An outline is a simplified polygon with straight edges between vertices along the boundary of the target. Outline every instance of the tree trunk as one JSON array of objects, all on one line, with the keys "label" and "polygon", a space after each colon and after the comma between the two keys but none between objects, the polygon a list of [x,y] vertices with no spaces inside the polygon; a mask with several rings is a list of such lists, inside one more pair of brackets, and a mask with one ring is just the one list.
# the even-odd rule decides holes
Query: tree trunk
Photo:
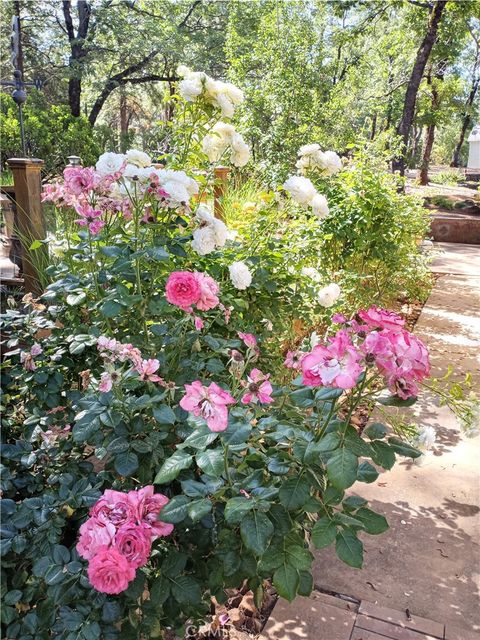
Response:
[{"label": "tree trunk", "polygon": [[78,22],[78,27],[76,35],[71,14],[71,0],[63,0],[63,10],[65,25],[70,46],[69,69],[70,74],[68,88],[68,97],[71,114],[75,117],[81,116],[81,98],[82,82],[84,58],[87,53],[85,42],[88,32],[91,13],[91,6],[87,0],[78,0],[77,4]]},{"label": "tree trunk", "polygon": [[416,101],[419,88],[430,54],[437,37],[438,29],[447,0],[436,0],[430,12],[429,21],[427,31],[417,52],[415,62],[409,80],[405,96],[402,117],[397,129],[397,133],[401,137],[403,144],[403,151],[401,156],[394,161],[393,168],[403,176],[405,172],[405,156],[412,124],[415,112]]},{"label": "tree trunk", "polygon": [[14,8],[14,14],[18,19],[19,35],[18,46],[17,69],[21,72],[23,81],[25,81],[24,74],[24,63],[22,41],[22,32],[21,15],[20,0],[14,0],[13,4]]},{"label": "tree trunk", "polygon": [[429,181],[428,173],[429,169],[431,154],[434,142],[435,132],[435,123],[428,124],[425,140],[424,150],[422,160],[420,172],[419,181],[421,185],[427,185]]},{"label": "tree trunk", "polygon": [[475,78],[472,84],[471,91],[465,105],[465,109],[462,120],[462,126],[459,138],[452,157],[451,166],[454,167],[459,167],[460,154],[465,138],[467,131],[471,124],[472,120],[470,112],[470,108],[472,107],[480,82],[480,78]]},{"label": "tree trunk", "polygon": [[[431,68],[428,75],[428,82],[431,86],[431,116],[432,120],[428,125],[427,129],[419,179],[421,185],[427,185],[429,181],[428,175],[432,151],[435,137],[436,119],[436,114],[440,106],[441,98],[440,99],[439,87],[434,81],[432,83]],[[435,79],[439,82],[443,82],[448,60],[441,60],[438,64],[438,69],[435,75]]]},{"label": "tree trunk", "polygon": [[374,114],[372,118],[371,127],[370,140],[373,141],[375,137],[376,133],[377,121],[377,114]]}]

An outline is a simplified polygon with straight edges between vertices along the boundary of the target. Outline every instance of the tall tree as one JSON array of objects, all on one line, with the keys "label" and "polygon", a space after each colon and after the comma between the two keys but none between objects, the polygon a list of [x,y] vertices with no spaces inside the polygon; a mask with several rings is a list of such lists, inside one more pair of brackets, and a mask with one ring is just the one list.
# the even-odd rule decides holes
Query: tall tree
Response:
[{"label": "tall tree", "polygon": [[407,86],[404,100],[402,117],[397,128],[397,133],[401,138],[403,146],[402,152],[393,164],[393,168],[403,176],[405,172],[405,156],[407,149],[409,137],[415,113],[415,109],[419,87],[433,47],[437,37],[438,30],[444,10],[448,0],[435,0],[432,4],[428,4],[414,0],[408,0],[412,3],[428,8],[429,12],[429,16],[427,28],[422,41],[417,51],[414,63]]},{"label": "tall tree", "polygon": [[467,131],[470,127],[472,123],[472,111],[480,84],[480,38],[475,32],[473,28],[470,28],[469,31],[475,43],[475,52],[471,77],[471,82],[470,91],[464,106],[460,135],[454,150],[451,162],[451,167],[459,167],[460,155]]},{"label": "tall tree", "polygon": [[86,44],[92,10],[91,4],[85,0],[77,0],[76,8],[78,19],[78,28],[75,30],[72,14],[72,4],[71,0],[63,0],[62,5],[66,32],[70,48],[69,67],[68,98],[71,112],[73,116],[78,117],[81,113],[81,100],[82,80],[84,73],[84,59],[88,52],[88,48]]}]

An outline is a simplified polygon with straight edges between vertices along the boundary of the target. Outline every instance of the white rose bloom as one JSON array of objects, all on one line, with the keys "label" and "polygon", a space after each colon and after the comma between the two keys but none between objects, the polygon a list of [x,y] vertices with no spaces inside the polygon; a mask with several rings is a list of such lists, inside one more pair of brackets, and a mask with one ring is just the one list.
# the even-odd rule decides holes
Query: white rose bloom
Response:
[{"label": "white rose bloom", "polygon": [[244,94],[239,88],[234,85],[230,83],[224,83],[223,89],[225,93],[233,104],[236,105],[241,104],[244,100]]},{"label": "white rose bloom", "polygon": [[320,304],[324,307],[331,307],[337,300],[341,293],[341,289],[336,283],[332,283],[327,286],[321,289],[318,293],[318,300]]},{"label": "white rose bloom", "polygon": [[315,143],[315,144],[304,145],[299,149],[298,154],[300,156],[306,156],[314,154],[318,151],[320,151],[320,145]]},{"label": "white rose bloom", "polygon": [[204,138],[202,142],[202,150],[207,156],[210,162],[216,162],[220,159],[228,145],[228,139],[223,137],[218,134],[207,134]]},{"label": "white rose bloom", "polygon": [[233,117],[235,108],[234,109],[234,104],[230,99],[225,93],[219,93],[215,99],[216,104],[220,107],[221,111],[222,117],[231,118]]},{"label": "white rose bloom", "polygon": [[184,65],[179,65],[176,70],[177,74],[182,77],[185,77],[191,73],[191,72],[190,68]]},{"label": "white rose bloom", "polygon": [[320,338],[316,332],[315,331],[311,333],[310,340],[310,346],[312,349],[319,344],[320,340]]},{"label": "white rose bloom", "polygon": [[141,168],[136,165],[128,163],[125,167],[123,173],[123,177],[132,180],[138,180],[143,182],[147,182],[150,176],[151,172],[146,174],[144,169]]},{"label": "white rose bloom", "polygon": [[193,231],[193,239],[191,243],[192,248],[200,255],[206,255],[214,251],[216,247],[215,230],[210,226],[203,226]]},{"label": "white rose bloom", "polygon": [[147,154],[142,151],[134,149],[131,149],[126,152],[126,158],[127,162],[143,168],[151,166],[152,162],[148,154]]},{"label": "white rose bloom", "polygon": [[196,220],[201,223],[214,224],[215,218],[210,209],[205,204],[200,204],[197,209],[196,214]]},{"label": "white rose bloom", "polygon": [[156,169],[151,172],[157,176],[162,187],[166,184],[174,182],[184,187],[190,196],[195,195],[199,189],[197,182],[191,178],[183,171],[177,171],[168,169]]},{"label": "white rose bloom", "polygon": [[248,146],[245,142],[243,138],[240,134],[236,133],[232,138],[231,143],[232,149],[231,160],[234,165],[238,167],[242,167],[247,164],[250,158],[250,151]]},{"label": "white rose bloom", "polygon": [[229,266],[229,270],[230,278],[234,287],[239,290],[244,290],[248,288],[251,284],[252,280],[252,275],[248,267],[243,261],[238,261],[233,263]]},{"label": "white rose bloom", "polygon": [[125,161],[125,155],[121,154],[117,154],[112,152],[106,152],[100,156],[97,162],[95,167],[97,172],[102,176],[109,175],[116,173],[121,170]]},{"label": "white rose bloom", "polygon": [[427,450],[431,449],[434,445],[436,440],[436,432],[434,428],[430,426],[423,426],[420,430],[417,436],[416,441],[419,447],[423,449]]},{"label": "white rose bloom", "polygon": [[340,157],[335,152],[331,151],[327,151],[323,153],[323,157],[324,169],[328,175],[332,175],[336,173],[342,169],[342,162]]},{"label": "white rose bloom", "polygon": [[292,176],[284,183],[283,188],[288,192],[289,192],[293,200],[302,205],[308,205],[310,203],[317,193],[315,187],[309,179],[301,176]]},{"label": "white rose bloom", "polygon": [[313,212],[318,218],[322,218],[329,214],[329,210],[328,203],[326,198],[321,194],[317,193],[314,197],[310,203]]},{"label": "white rose bloom", "polygon": [[188,204],[190,197],[189,193],[185,187],[182,183],[177,181],[172,180],[166,182],[162,185],[162,189],[168,193],[171,206],[186,205]]},{"label": "white rose bloom", "polygon": [[315,282],[319,282],[321,279],[321,275],[318,271],[318,270],[312,267],[305,267],[301,269],[301,275],[302,275],[311,279],[315,281]]},{"label": "white rose bloom", "polygon": [[223,221],[216,218],[213,219],[212,225],[214,233],[215,238],[215,242],[218,247],[223,247],[229,237],[229,231],[227,227]]},{"label": "white rose bloom", "polygon": [[181,96],[188,102],[193,102],[202,92],[203,88],[201,80],[197,78],[193,78],[187,77],[179,83],[178,87],[178,91]]}]

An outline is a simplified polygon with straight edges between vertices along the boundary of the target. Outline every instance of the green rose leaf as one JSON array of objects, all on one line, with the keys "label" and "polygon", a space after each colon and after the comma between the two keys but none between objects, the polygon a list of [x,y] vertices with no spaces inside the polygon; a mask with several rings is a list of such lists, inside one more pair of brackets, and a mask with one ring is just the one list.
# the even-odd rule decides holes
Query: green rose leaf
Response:
[{"label": "green rose leaf", "polygon": [[357,480],[361,482],[370,483],[374,482],[378,478],[379,474],[375,467],[367,461],[363,461],[358,467]]},{"label": "green rose leaf", "polygon": [[306,570],[310,569],[312,563],[313,557],[311,553],[305,548],[299,545],[291,545],[286,547],[285,552],[286,562],[290,565],[296,569],[301,570]]},{"label": "green rose leaf", "polygon": [[67,295],[66,301],[68,305],[72,306],[76,306],[80,304],[86,300],[86,293],[82,291],[83,292],[74,293]]},{"label": "green rose leaf", "polygon": [[217,438],[219,434],[215,432],[210,431],[206,425],[201,425],[192,432],[179,446],[179,448],[183,448],[188,446],[197,449],[204,449],[210,444]]},{"label": "green rose leaf", "polygon": [[183,495],[176,495],[161,509],[161,520],[166,523],[177,524],[186,518],[188,513],[188,506],[190,502],[189,498]]},{"label": "green rose leaf", "polygon": [[177,477],[182,470],[190,467],[192,460],[192,456],[184,451],[180,450],[174,453],[170,458],[166,459],[156,476],[154,480],[154,484],[162,484],[170,482]]},{"label": "green rose leaf", "polygon": [[137,471],[139,462],[138,457],[134,452],[130,451],[126,451],[117,455],[114,462],[115,469],[119,475],[127,477],[133,475]]},{"label": "green rose leaf", "polygon": [[202,594],[200,584],[195,579],[190,576],[183,575],[171,579],[171,591],[174,598],[179,604],[198,604],[202,599]]},{"label": "green rose leaf", "polygon": [[355,568],[362,568],[363,562],[363,545],[353,530],[349,529],[343,529],[338,532],[336,538],[336,553],[341,560],[348,565]]},{"label": "green rose leaf", "polygon": [[199,521],[210,513],[212,509],[212,502],[207,498],[197,500],[190,503],[188,507],[188,514],[192,521],[195,522]]},{"label": "green rose leaf", "polygon": [[328,546],[335,541],[336,533],[337,529],[335,523],[329,518],[325,516],[319,519],[315,524],[312,530],[311,535],[313,543],[317,549],[320,549]]},{"label": "green rose leaf", "polygon": [[244,516],[253,508],[254,502],[250,499],[243,497],[233,497],[226,504],[224,514],[225,520],[230,524],[238,524],[242,521]]},{"label": "green rose leaf", "polygon": [[261,556],[265,551],[274,532],[274,528],[272,522],[264,513],[256,511],[250,511],[243,519],[240,526],[241,537],[246,547],[256,555]]},{"label": "green rose leaf", "polygon": [[371,440],[380,439],[384,438],[388,432],[387,427],[381,423],[376,422],[370,424],[365,428],[363,433],[368,436]]},{"label": "green rose leaf", "polygon": [[156,420],[161,424],[168,424],[173,425],[177,419],[175,414],[173,410],[167,405],[161,405],[153,410],[153,414]]},{"label": "green rose leaf", "polygon": [[358,462],[357,456],[347,449],[343,448],[333,455],[327,462],[327,475],[333,486],[339,489],[344,489],[350,487],[357,480]]},{"label": "green rose leaf", "polygon": [[223,451],[219,449],[207,450],[197,454],[196,459],[197,465],[208,475],[216,477],[220,476],[224,471]]},{"label": "green rose leaf", "polygon": [[423,454],[419,450],[412,446],[395,437],[388,438],[388,442],[394,451],[398,454],[406,457],[417,458]]},{"label": "green rose leaf", "polygon": [[279,595],[290,602],[294,600],[298,590],[300,581],[299,572],[293,567],[287,564],[284,564],[276,570],[273,576],[273,583]]},{"label": "green rose leaf", "polygon": [[385,517],[367,508],[360,508],[355,514],[355,518],[361,521],[366,532],[373,535],[380,534],[388,530],[389,526]]},{"label": "green rose leaf", "polygon": [[291,511],[304,505],[310,497],[310,485],[306,480],[301,477],[293,477],[287,479],[280,488],[279,493],[279,499],[281,504]]}]

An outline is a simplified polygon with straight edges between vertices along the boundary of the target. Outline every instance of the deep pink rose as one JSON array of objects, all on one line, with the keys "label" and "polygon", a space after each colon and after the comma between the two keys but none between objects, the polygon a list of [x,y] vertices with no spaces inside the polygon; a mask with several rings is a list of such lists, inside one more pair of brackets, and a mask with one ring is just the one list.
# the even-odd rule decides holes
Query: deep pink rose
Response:
[{"label": "deep pink rose", "polygon": [[192,306],[199,301],[201,294],[201,287],[196,273],[185,271],[177,271],[171,273],[166,284],[166,297],[168,302],[179,307],[185,311],[191,312]]},{"label": "deep pink rose", "polygon": [[106,546],[110,545],[114,537],[116,529],[112,523],[99,521],[91,516],[86,522],[82,524],[79,530],[80,536],[76,548],[80,556],[87,560],[89,560],[94,557],[100,547]]},{"label": "deep pink rose", "polygon": [[118,594],[126,590],[130,581],[135,578],[135,569],[121,553],[115,547],[100,547],[97,551],[96,555],[90,560],[87,572],[88,577],[91,584],[97,591],[110,594]]},{"label": "deep pink rose", "polygon": [[153,539],[171,534],[174,528],[173,524],[165,523],[158,519],[162,509],[169,501],[167,497],[160,493],[154,493],[154,489],[153,485],[148,485],[137,491],[129,491],[128,496],[131,505],[134,510],[137,521],[145,524],[149,526],[151,530],[151,534]]},{"label": "deep pink rose", "polygon": [[121,526],[117,531],[114,540],[114,546],[128,561],[135,569],[147,563],[150,552],[152,539],[150,528],[146,525],[142,524],[138,525],[132,522]]},{"label": "deep pink rose", "polygon": [[113,490],[105,490],[104,494],[93,506],[90,511],[90,516],[104,523],[111,522],[116,528],[134,519],[134,511],[126,493],[120,492]]},{"label": "deep pink rose", "polygon": [[311,386],[331,386],[344,389],[349,389],[355,386],[362,369],[358,363],[360,359],[360,354],[355,348],[346,331],[341,329],[331,340],[329,346],[318,345],[302,359],[301,365],[303,374],[303,384]]},{"label": "deep pink rose", "polygon": [[269,374],[265,375],[258,369],[254,368],[247,377],[247,391],[243,396],[241,400],[243,404],[254,403],[261,402],[259,403],[267,404],[271,403],[275,400],[271,396],[272,391],[273,391],[271,383],[269,381]]},{"label": "deep pink rose", "polygon": [[374,305],[367,310],[360,310],[357,315],[369,328],[378,329],[388,329],[392,331],[400,331],[404,325],[405,322],[403,318],[394,312],[379,308]]}]

